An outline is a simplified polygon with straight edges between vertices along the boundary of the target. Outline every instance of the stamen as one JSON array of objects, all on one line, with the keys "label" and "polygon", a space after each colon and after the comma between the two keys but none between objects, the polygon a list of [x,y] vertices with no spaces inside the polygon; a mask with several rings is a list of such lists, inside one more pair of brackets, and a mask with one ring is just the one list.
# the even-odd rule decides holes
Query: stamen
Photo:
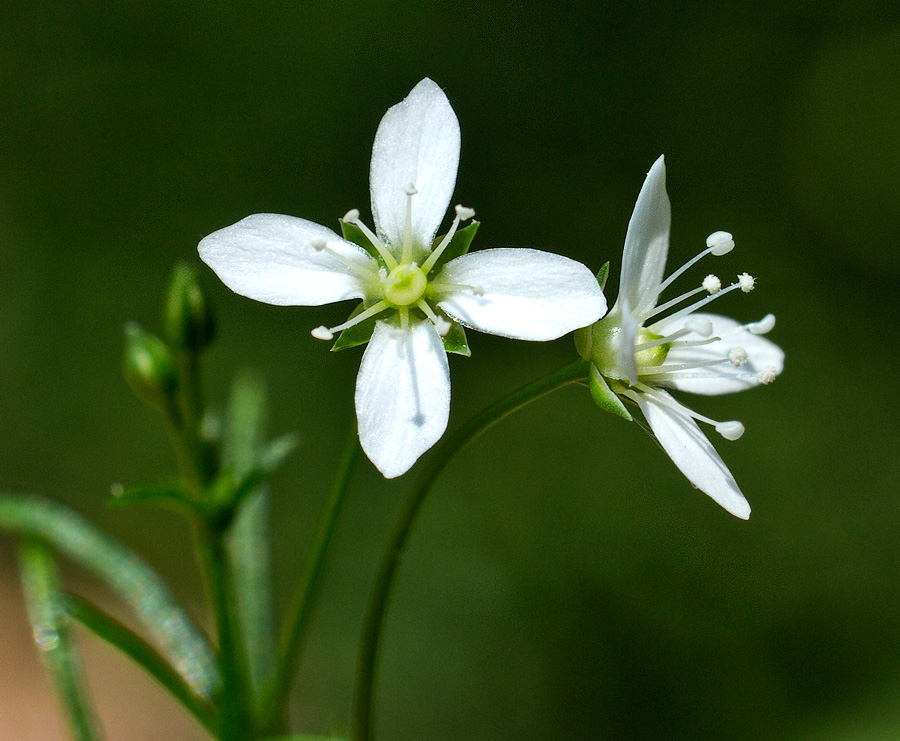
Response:
[{"label": "stamen", "polygon": [[418,308],[422,310],[435,327],[439,335],[443,336],[447,334],[451,327],[450,322],[436,314],[426,302],[420,300],[417,304]]},{"label": "stamen", "polygon": [[485,292],[484,287],[475,286],[464,284],[440,282],[429,282],[429,288],[434,290],[443,292],[448,291],[471,291],[474,295],[479,297],[484,296]]},{"label": "stamen", "polygon": [[712,255],[719,256],[729,253],[734,248],[735,244],[731,233],[724,231],[717,231],[708,236],[706,243]]},{"label": "stamen", "polygon": [[317,339],[329,341],[333,339],[335,333],[356,325],[377,314],[388,308],[387,301],[381,300],[368,309],[340,324],[330,328],[323,326],[317,327],[311,331],[312,336]]},{"label": "stamen", "polygon": [[743,367],[748,361],[748,355],[745,349],[741,347],[734,347],[729,350],[728,357],[729,362],[735,367]]},{"label": "stamen", "polygon": [[744,434],[745,430],[743,424],[738,421],[729,421],[716,424],[715,429],[721,436],[730,441],[734,441],[738,439]]},{"label": "stamen", "polygon": [[777,371],[775,367],[771,366],[767,366],[757,373],[757,380],[762,384],[770,384],[777,378]]},{"label": "stamen", "polygon": [[687,328],[683,328],[666,337],[638,344],[634,348],[635,353],[654,348],[671,342],[691,333],[693,331]]},{"label": "stamen", "polygon": [[409,263],[412,258],[412,248],[413,244],[412,233],[412,198],[418,192],[414,185],[411,183],[406,186],[404,190],[407,196],[406,211],[403,239],[402,254],[402,263]]},{"label": "stamen", "polygon": [[401,326],[401,330],[404,332],[408,331],[409,325],[409,312],[407,307],[403,307],[399,310]]},{"label": "stamen", "polygon": [[714,366],[728,362],[727,357],[715,360],[699,361],[692,363],[672,364],[668,364],[656,366],[646,366],[640,369],[640,376],[643,377],[655,376],[662,373],[669,373],[673,371],[686,370],[692,370],[698,368]]},{"label": "stamen", "polygon": [[757,322],[751,323],[744,325],[747,330],[753,334],[758,335],[763,335],[768,333],[774,328],[776,320],[775,316],[772,314],[767,314],[764,318]]},{"label": "stamen", "polygon": [[710,294],[715,294],[721,290],[721,280],[713,274],[709,274],[703,279],[702,287]]},{"label": "stamen", "polygon": [[[704,257],[709,254],[716,256],[720,256],[726,254],[734,248],[734,243],[731,238],[732,234],[725,232],[715,232],[706,239],[707,248],[683,265],[662,282],[657,292],[657,296],[661,295],[663,291],[667,288],[679,277]],[[639,313],[647,310],[648,306],[642,306]],[[728,243],[730,240],[730,247]]]},{"label": "stamen", "polygon": [[328,246],[327,241],[321,238],[311,240],[309,246],[318,252],[326,252],[342,263],[358,276],[368,281],[372,278],[372,273],[363,266],[356,263]]},{"label": "stamen", "polygon": [[461,222],[473,218],[476,212],[472,209],[458,204],[455,208],[456,215],[451,225],[450,229],[444,238],[422,265],[422,269],[427,275],[445,249],[450,243],[458,228]]},{"label": "stamen", "polygon": [[398,262],[396,260],[387,248],[379,239],[364,223],[360,218],[360,213],[358,209],[352,209],[347,212],[343,218],[344,221],[353,225],[360,229],[366,237],[375,248],[383,259],[389,270],[392,270],[398,266]]},{"label": "stamen", "polygon": [[754,289],[755,285],[755,279],[746,272],[738,275],[738,279],[740,287],[743,292],[748,293]]},{"label": "stamen", "polygon": [[671,343],[671,347],[696,347],[703,346],[721,341],[720,337],[716,336],[701,340],[695,340],[679,341]]},{"label": "stamen", "polygon": [[652,317],[664,312],[691,297],[703,292],[706,289],[703,286],[689,291],[654,308],[650,314],[642,318],[641,323]]},{"label": "stamen", "polygon": [[[709,295],[704,298],[666,318],[655,323],[655,325],[650,327],[651,331],[655,331],[654,327],[664,322],[667,324],[671,323],[694,312],[714,300],[728,293],[741,287],[741,283],[735,283],[714,294]],[[668,303],[656,308],[645,320],[653,317],[669,308],[672,301]],[[702,287],[679,298],[678,301],[702,291]]]},{"label": "stamen", "polygon": [[713,426],[716,431],[726,439],[734,441],[740,437],[744,431],[743,425],[737,421],[718,422],[708,417],[701,415],[684,405],[660,394],[653,388],[642,383],[638,383],[635,387],[650,397],[657,403],[668,408],[685,413],[696,420]]}]

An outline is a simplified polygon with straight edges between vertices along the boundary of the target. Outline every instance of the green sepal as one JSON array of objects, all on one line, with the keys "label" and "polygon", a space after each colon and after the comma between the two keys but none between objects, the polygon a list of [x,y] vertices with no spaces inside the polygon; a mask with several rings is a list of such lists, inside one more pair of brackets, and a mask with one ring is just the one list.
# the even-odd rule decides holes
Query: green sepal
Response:
[{"label": "green sepal", "polygon": [[382,265],[384,264],[383,258],[375,247],[358,227],[341,219],[339,221],[341,228],[343,238],[348,241],[362,248],[373,257]]},{"label": "green sepal", "polygon": [[[351,348],[366,343],[370,340],[376,325],[377,316],[373,316],[365,320],[344,330],[340,333],[332,346],[331,350],[334,352]],[[367,309],[364,302],[361,302],[354,310],[348,318],[348,321]]]},{"label": "green sepal", "polygon": [[455,353],[467,357],[471,357],[471,351],[468,345],[465,330],[462,325],[448,318],[450,322],[450,328],[446,335],[441,337],[445,350],[449,353]]},{"label": "green sepal", "polygon": [[160,338],[144,330],[134,322],[125,325],[125,346],[123,360],[123,370],[127,381],[138,398],[166,413],[170,413],[176,403],[179,383],[177,364],[172,351]]},{"label": "green sepal", "polygon": [[589,385],[591,394],[594,400],[602,410],[612,413],[628,421],[633,421],[632,415],[628,412],[621,400],[611,389],[602,375],[600,374],[595,365],[591,364],[589,374]]},{"label": "green sepal", "polygon": [[192,514],[203,516],[202,504],[192,495],[191,490],[179,480],[157,484],[142,485],[124,488],[120,485],[113,486],[111,492],[112,496],[107,505],[112,508],[123,508],[135,506],[145,506],[166,508],[181,511],[187,510]]},{"label": "green sepal", "polygon": [[605,286],[608,278],[610,263],[608,260],[596,273],[596,279],[600,287],[601,291],[605,289]]},{"label": "green sepal", "polygon": [[215,321],[206,296],[192,267],[184,263],[178,263],[173,270],[167,291],[163,317],[164,335],[172,347],[179,351],[195,354],[199,354],[211,344],[215,336]]},{"label": "green sepal", "polygon": [[[479,221],[472,221],[469,225],[456,231],[450,242],[438,258],[430,272],[433,275],[437,271],[445,264],[451,260],[467,253],[476,234],[480,225]],[[432,251],[436,248],[444,238],[445,234],[435,238],[432,247]]]}]

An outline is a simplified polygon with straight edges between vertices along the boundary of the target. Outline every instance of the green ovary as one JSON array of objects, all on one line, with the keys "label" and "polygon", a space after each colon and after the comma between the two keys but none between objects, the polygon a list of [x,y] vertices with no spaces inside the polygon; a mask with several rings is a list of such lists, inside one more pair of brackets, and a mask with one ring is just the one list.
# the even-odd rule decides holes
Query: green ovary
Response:
[{"label": "green ovary", "polygon": [[[589,350],[591,360],[604,377],[627,382],[627,375],[624,369],[619,366],[618,356],[622,333],[621,327],[611,322],[607,324],[602,320],[593,326],[589,346],[583,337],[579,351],[586,360],[585,353]],[[662,365],[666,359],[670,348],[670,344],[663,344],[634,353],[639,377],[644,368]],[[638,328],[635,339],[635,346],[661,339],[662,335],[656,334],[644,328]]]},{"label": "green ovary", "polygon": [[395,306],[402,307],[413,305],[421,299],[428,285],[428,281],[424,272],[414,264],[397,265],[383,282],[383,290],[386,301]]}]

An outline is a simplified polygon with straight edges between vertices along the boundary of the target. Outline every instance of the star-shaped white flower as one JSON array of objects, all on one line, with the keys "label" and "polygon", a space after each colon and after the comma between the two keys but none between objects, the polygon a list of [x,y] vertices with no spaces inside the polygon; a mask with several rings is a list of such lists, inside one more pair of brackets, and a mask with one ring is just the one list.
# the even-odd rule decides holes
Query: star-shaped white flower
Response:
[{"label": "star-shaped white flower", "polygon": [[425,79],[385,114],[376,133],[370,171],[371,201],[376,233],[366,228],[355,209],[344,217],[345,238],[323,226],[299,218],[272,214],[254,214],[201,240],[200,256],[234,292],[271,304],[312,306],[358,298],[363,302],[344,324],[312,330],[315,337],[328,340],[341,330],[335,349],[368,342],[358,374],[355,397],[361,447],[388,479],[403,474],[441,437],[448,423],[450,391],[447,351],[468,354],[463,327],[512,338],[540,341],[554,339],[597,320],[607,309],[602,291],[586,266],[567,258],[531,249],[492,249],[465,255],[476,225],[457,231],[461,222],[472,218],[475,211],[458,205],[449,232],[439,241],[434,238],[447,210],[455,184],[460,148],[459,123],[445,95],[433,81]]},{"label": "star-shaped white flower", "polygon": [[[745,272],[724,289],[718,276],[706,275],[700,286],[660,305],[659,296],[680,276],[706,255],[723,256],[735,246],[728,232],[716,232],[707,239],[707,248],[663,281],[669,242],[671,211],[665,187],[665,158],[659,157],[647,175],[628,226],[617,303],[606,317],[576,336],[581,356],[591,361],[590,382],[592,393],[599,406],[631,420],[621,398],[636,402],[663,448],[687,478],[731,513],[746,520],[751,509],[725,464],[699,427],[697,421],[711,425],[726,439],[735,440],[743,434],[743,425],[736,421],[718,422],[693,411],[672,397],[666,389],[709,395],[730,393],[773,381],[783,368],[784,354],[775,344],[761,336],[774,328],[775,318],[771,314],[758,322],[742,325],[728,317],[698,312],[710,302],[734,290],[750,292],[756,281]],[[678,310],[676,306],[702,293],[706,296]]]}]

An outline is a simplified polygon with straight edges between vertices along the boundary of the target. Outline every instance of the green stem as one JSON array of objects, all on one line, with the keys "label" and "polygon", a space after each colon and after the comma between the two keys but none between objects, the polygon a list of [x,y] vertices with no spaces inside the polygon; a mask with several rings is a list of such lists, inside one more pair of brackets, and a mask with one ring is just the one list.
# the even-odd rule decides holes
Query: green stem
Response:
[{"label": "green stem", "polygon": [[247,711],[249,694],[246,690],[245,674],[237,630],[231,617],[235,614],[236,601],[228,567],[229,559],[225,548],[223,531],[209,523],[200,524],[197,538],[211,603],[216,621],[218,644],[218,660],[222,681],[222,689],[219,704],[222,716],[221,741],[244,741],[248,738],[249,716]]},{"label": "green stem", "polygon": [[372,709],[380,635],[395,575],[410,532],[420,508],[435,481],[446,466],[456,455],[479,435],[504,417],[550,392],[574,382],[586,379],[588,374],[588,364],[580,359],[512,393],[481,411],[439,444],[411,490],[386,548],[373,586],[363,627],[354,701],[354,741],[370,741],[372,734]]},{"label": "green stem", "polygon": [[354,424],[349,434],[335,473],[332,485],[321,513],[312,547],[299,588],[295,595],[284,630],[280,647],[278,668],[262,704],[261,728],[270,732],[278,725],[291,687],[291,681],[306,635],[307,628],[314,608],[326,556],[336,528],[336,523],[360,453],[358,435]]}]

